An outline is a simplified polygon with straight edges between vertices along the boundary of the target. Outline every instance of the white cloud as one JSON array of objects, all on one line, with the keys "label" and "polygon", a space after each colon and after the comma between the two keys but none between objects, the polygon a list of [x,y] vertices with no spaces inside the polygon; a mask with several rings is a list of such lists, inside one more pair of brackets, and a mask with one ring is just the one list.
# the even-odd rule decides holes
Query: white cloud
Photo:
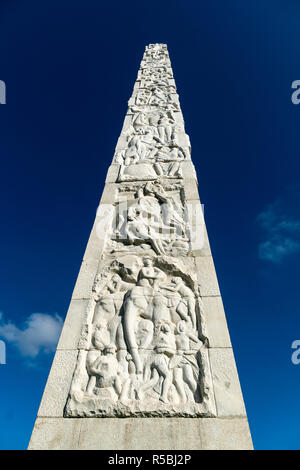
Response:
[{"label": "white cloud", "polygon": [[38,313],[33,313],[27,318],[22,327],[18,327],[13,323],[4,321],[3,315],[0,312],[0,336],[8,342],[15,346],[21,355],[25,357],[36,358],[41,352],[46,353],[55,351],[57,343],[63,323],[62,318],[57,314],[53,316],[48,314]]},{"label": "white cloud", "polygon": [[300,251],[300,221],[285,213],[281,201],[276,201],[275,203],[268,205],[266,209],[257,216],[257,221],[263,230],[265,240],[260,243],[258,249],[258,254],[260,259],[270,261],[275,263],[279,263],[287,256]]},{"label": "white cloud", "polygon": [[271,261],[277,263],[281,261],[284,257],[296,252],[300,250],[300,244],[292,239],[284,238],[280,238],[278,239],[268,240],[259,244],[259,258]]}]

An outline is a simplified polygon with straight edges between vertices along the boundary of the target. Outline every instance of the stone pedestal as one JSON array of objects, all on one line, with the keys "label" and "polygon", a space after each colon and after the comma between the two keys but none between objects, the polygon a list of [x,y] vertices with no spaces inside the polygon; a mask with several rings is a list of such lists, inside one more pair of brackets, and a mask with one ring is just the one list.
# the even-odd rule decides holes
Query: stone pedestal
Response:
[{"label": "stone pedestal", "polygon": [[191,160],[189,138],[186,133],[167,49],[164,44],[150,44],[146,48],[112,163],[109,169],[103,194],[87,246],[28,449],[110,449],[114,450],[147,449],[252,449],[252,443],[217,279],[198,193],[197,176]]}]

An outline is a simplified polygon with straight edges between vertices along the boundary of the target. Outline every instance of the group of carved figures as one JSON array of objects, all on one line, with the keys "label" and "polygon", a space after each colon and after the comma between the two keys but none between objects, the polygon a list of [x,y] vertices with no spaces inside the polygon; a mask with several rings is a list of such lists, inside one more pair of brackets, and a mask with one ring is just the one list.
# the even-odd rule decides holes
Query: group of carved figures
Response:
[{"label": "group of carved figures", "polygon": [[145,180],[153,180],[159,177],[182,178],[181,161],[187,159],[189,154],[189,148],[181,145],[178,136],[178,132],[184,133],[183,122],[176,122],[175,113],[179,108],[176,98],[175,87],[169,83],[170,74],[166,65],[158,65],[155,58],[160,57],[159,61],[167,59],[167,54],[162,45],[158,44],[149,49],[146,53],[147,62],[141,70],[141,87],[135,92],[134,97],[130,102],[129,110],[131,118],[130,126],[123,134],[126,139],[125,147],[117,151],[115,157],[115,163],[120,164],[120,170],[117,181],[128,181],[136,179]]},{"label": "group of carved figures", "polygon": [[168,57],[168,55],[166,45],[157,43],[155,44],[149,44],[149,45],[146,49],[144,56],[144,60],[148,60],[159,61],[163,60]]},{"label": "group of carved figures", "polygon": [[118,205],[117,210],[115,229],[113,233],[113,243],[122,243],[123,251],[129,251],[131,247],[141,247],[143,250],[152,249],[156,255],[184,255],[188,252],[190,239],[189,226],[187,222],[187,215],[183,207],[181,200],[176,200],[171,191],[166,191],[162,185],[158,182],[149,182],[142,185],[137,189],[134,199]]},{"label": "group of carved figures", "polygon": [[86,390],[87,395],[121,401],[151,399],[166,403],[170,401],[184,403],[188,401],[195,402],[199,372],[197,355],[202,343],[197,336],[196,303],[197,296],[180,276],[170,276],[158,267],[154,266],[152,258],[145,257],[135,282],[129,282],[123,279],[122,272],[114,273],[106,284],[96,296],[96,306],[92,326],[92,334],[91,347],[87,355],[86,368],[89,378]]},{"label": "group of carved figures", "polygon": [[[131,124],[129,128],[125,133],[127,135],[128,147],[132,146],[132,138],[139,142],[141,146],[138,159],[147,157],[154,158],[155,156],[159,158],[166,158],[167,153],[173,151],[173,154],[170,159],[177,158],[174,148],[178,146],[176,139],[177,135],[177,131],[183,128],[177,124],[174,114],[171,108],[163,109],[145,109],[132,105],[131,110],[133,114]],[[162,148],[167,145],[170,148]]]},{"label": "group of carved figures", "polygon": [[172,76],[166,47],[155,43],[147,48],[139,75],[141,82],[148,84],[146,88],[139,88],[129,108],[130,124],[121,136],[126,145],[115,153],[115,163],[120,164],[118,194],[114,205],[116,209],[113,227],[109,233],[103,256],[104,267],[96,278],[86,320],[81,338],[83,342],[81,346],[66,411],[66,416],[125,416],[151,412],[156,416],[184,413],[193,415],[199,404],[205,399],[207,387],[201,388],[204,383],[205,354],[206,338],[200,333],[202,326],[201,299],[199,295],[199,287],[193,276],[176,258],[185,256],[189,253],[190,229],[186,219],[184,193],[181,181],[170,181],[165,178],[180,178],[180,162],[188,158],[189,147],[179,145],[178,132],[184,133],[183,122],[176,102],[170,82]]},{"label": "group of carved figures", "polygon": [[174,109],[178,110],[179,108],[175,100],[173,95],[176,91],[174,83],[171,83],[172,75],[167,51],[160,47],[160,45],[155,45],[158,46],[146,51],[140,74],[140,88],[135,98],[135,104],[146,106],[165,106],[168,104]]},{"label": "group of carved figures", "polygon": [[174,91],[173,87],[163,84],[159,82],[151,83],[149,80],[147,83],[148,88],[141,88],[137,93],[135,97],[135,104],[138,106],[161,106],[163,107],[168,106],[175,110],[178,110],[178,105],[175,100]]}]

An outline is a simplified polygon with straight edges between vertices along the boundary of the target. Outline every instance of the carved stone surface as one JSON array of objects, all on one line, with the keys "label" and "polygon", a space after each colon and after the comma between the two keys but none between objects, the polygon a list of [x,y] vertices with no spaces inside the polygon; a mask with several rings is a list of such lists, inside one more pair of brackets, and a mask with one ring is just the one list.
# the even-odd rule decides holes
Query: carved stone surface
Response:
[{"label": "carved stone surface", "polygon": [[185,203],[185,186],[182,180],[181,162],[191,159],[189,145],[183,145],[185,132],[174,81],[170,82],[172,78],[167,50],[164,45],[154,44],[146,48],[140,71],[141,78],[129,101],[129,109],[113,161],[119,166],[116,198],[113,202],[115,209],[111,229],[106,236],[106,243],[100,270],[96,277],[79,344],[79,354],[65,411],[65,416],[210,416],[215,413],[208,352],[208,340],[204,333],[203,310],[197,278],[187,270],[189,263],[182,264],[180,259],[191,252],[190,224]]},{"label": "carved stone surface", "polygon": [[[182,147],[182,142],[189,142],[188,138],[184,139],[184,126],[181,114],[176,113],[168,106],[157,109],[150,106],[146,107],[136,106],[134,105],[129,107],[127,124],[122,133],[118,142],[115,160],[118,158],[120,150],[125,151],[131,149],[128,153],[131,158],[133,153],[136,161],[150,156],[154,159],[159,150],[163,149],[161,153],[167,153],[177,147]],[[188,149],[182,149],[181,151],[186,154],[184,158],[190,158]],[[169,147],[169,150],[164,147]]]},{"label": "carved stone surface", "polygon": [[102,267],[95,280],[93,294],[81,338],[78,361],[66,410],[66,416],[188,416],[211,415],[214,411],[214,405],[211,394],[211,381],[207,353],[208,340],[202,332],[202,303],[197,282],[184,268],[182,264],[164,257],[149,257],[125,256],[111,262]]},{"label": "carved stone surface", "polygon": [[115,217],[111,235],[107,243],[106,250],[111,254],[123,253],[152,254],[174,256],[183,256],[188,254],[191,248],[190,237],[191,239],[188,211],[184,199],[184,191],[181,183],[173,183],[162,179],[156,182],[140,183],[135,183],[120,186],[118,200],[115,205]]},{"label": "carved stone surface", "polygon": [[146,48],[108,174],[103,193],[75,287],[70,306],[47,383],[29,448],[34,449],[239,449],[252,447],[245,411],[203,215],[198,193],[196,172],[191,161],[191,145],[185,129],[167,47],[163,44],[150,44]]}]

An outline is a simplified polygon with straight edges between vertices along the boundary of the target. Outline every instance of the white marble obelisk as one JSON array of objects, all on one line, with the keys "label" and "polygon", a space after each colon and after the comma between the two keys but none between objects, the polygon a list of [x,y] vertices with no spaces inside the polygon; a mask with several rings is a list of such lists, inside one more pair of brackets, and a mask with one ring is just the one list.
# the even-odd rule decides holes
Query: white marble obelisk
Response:
[{"label": "white marble obelisk", "polygon": [[252,449],[252,443],[218,284],[208,240],[197,188],[197,178],[191,159],[189,138],[186,133],[166,44],[150,44],[145,50],[122,130],[108,174],[100,205],[86,250],[29,445],[29,449]]}]

